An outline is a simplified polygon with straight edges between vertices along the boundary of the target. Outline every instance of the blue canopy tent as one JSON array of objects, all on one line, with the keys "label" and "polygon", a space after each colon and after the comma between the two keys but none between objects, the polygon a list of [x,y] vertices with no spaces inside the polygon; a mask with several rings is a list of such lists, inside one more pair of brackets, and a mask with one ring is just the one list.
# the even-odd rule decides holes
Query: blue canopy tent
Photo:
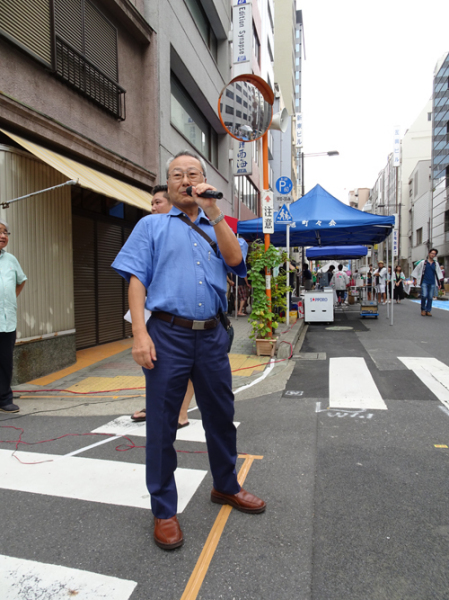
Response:
[{"label": "blue canopy tent", "polygon": [[333,246],[309,248],[306,249],[306,257],[311,260],[330,259],[340,260],[341,259],[347,259],[360,258],[367,255],[368,251],[368,247],[359,245],[357,246]]},{"label": "blue canopy tent", "polygon": [[[372,245],[382,242],[391,232],[394,226],[394,216],[381,216],[362,212],[343,203],[323,189],[320,185],[316,185],[313,189],[289,206],[294,222],[290,229],[290,246],[328,246],[335,245],[353,246],[359,244]],[[237,231],[241,236],[247,240],[263,239],[262,218],[238,222]],[[270,235],[273,246],[286,247],[286,224],[274,224],[275,233]]]}]

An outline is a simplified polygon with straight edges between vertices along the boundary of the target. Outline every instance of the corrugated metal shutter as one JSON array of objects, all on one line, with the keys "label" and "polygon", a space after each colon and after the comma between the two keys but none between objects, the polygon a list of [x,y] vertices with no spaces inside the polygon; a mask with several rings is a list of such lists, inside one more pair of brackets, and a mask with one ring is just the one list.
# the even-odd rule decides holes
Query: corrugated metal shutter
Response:
[{"label": "corrugated metal shutter", "polygon": [[89,0],[85,0],[85,20],[84,24],[85,32],[85,56],[114,81],[118,82],[118,76],[117,39],[117,30],[98,10]]},{"label": "corrugated metal shutter", "polygon": [[98,221],[97,226],[98,275],[98,343],[104,343],[124,338],[124,280],[112,269],[111,265],[123,245],[122,236],[123,227]]},{"label": "corrugated metal shutter", "polygon": [[76,333],[76,348],[80,349],[97,345],[97,331],[96,289],[97,285],[96,268],[95,220],[73,215],[73,258],[74,280],[75,323]]},{"label": "corrugated metal shutter", "polygon": [[83,0],[55,0],[55,32],[59,35],[79,52],[84,54],[83,33],[83,13],[82,6]]},{"label": "corrugated metal shutter", "polygon": [[[128,294],[129,284],[124,280],[125,284],[124,295],[124,313],[126,313],[129,309]],[[132,326],[129,322],[125,321],[125,337],[132,337]],[[132,231],[132,228],[124,228],[124,242],[126,242]]]},{"label": "corrugated metal shutter", "polygon": [[52,61],[51,19],[50,4],[50,0],[16,0],[12,1],[2,0],[0,3],[0,30],[7,34],[8,37],[17,42],[25,49],[50,66]]}]

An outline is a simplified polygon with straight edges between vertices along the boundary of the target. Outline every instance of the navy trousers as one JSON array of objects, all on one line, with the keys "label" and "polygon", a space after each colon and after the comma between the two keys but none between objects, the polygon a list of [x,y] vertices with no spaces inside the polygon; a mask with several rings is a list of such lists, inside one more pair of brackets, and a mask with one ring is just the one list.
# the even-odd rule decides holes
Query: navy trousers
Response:
[{"label": "navy trousers", "polygon": [[235,467],[237,458],[236,439],[236,429],[233,423],[234,411],[234,397],[232,391],[232,377],[227,353],[228,337],[224,328],[219,322],[216,328],[209,330],[192,330],[173,325],[152,317],[147,324],[148,332],[155,344],[157,359],[153,370],[144,369],[146,380],[146,423],[147,433],[146,456],[146,477],[147,487],[151,495],[152,513],[158,518],[170,518],[177,513],[177,492],[173,473],[177,466],[177,455],[173,445],[176,437],[179,412],[187,387],[188,379],[192,380],[205,431],[214,488],[223,493],[235,494],[240,491]]},{"label": "navy trousers", "polygon": [[16,337],[16,331],[11,332],[0,332],[0,406],[4,406],[13,403],[13,393],[11,389],[11,385],[13,368],[13,354]]}]

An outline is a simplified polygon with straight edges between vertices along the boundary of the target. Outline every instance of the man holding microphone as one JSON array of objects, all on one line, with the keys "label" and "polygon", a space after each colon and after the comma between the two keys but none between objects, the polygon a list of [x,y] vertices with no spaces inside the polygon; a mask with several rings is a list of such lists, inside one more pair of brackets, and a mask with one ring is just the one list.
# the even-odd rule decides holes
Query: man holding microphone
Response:
[{"label": "man holding microphone", "polygon": [[[266,509],[265,502],[240,488],[235,468],[237,456],[231,372],[227,352],[229,338],[217,315],[226,309],[226,275],[229,270],[241,277],[246,277],[246,242],[237,240],[216,203],[216,199],[201,196],[214,188],[206,181],[206,165],[200,157],[186,150],[169,160],[166,167],[168,191],[173,207],[169,213],[145,217],[138,223],[113,264],[115,270],[129,281],[129,301],[134,335],[133,358],[144,369],[147,393],[147,417],[146,476],[155,523],[154,538],[157,545],[167,551],[183,545],[183,536],[177,518],[177,492],[174,477],[177,461],[176,452],[173,446],[176,436],[179,410],[190,378],[193,384],[205,431],[213,480],[212,502],[229,505],[243,512],[260,513]],[[215,243],[215,248],[196,230],[195,225]],[[153,312],[145,326],[144,307]]]}]

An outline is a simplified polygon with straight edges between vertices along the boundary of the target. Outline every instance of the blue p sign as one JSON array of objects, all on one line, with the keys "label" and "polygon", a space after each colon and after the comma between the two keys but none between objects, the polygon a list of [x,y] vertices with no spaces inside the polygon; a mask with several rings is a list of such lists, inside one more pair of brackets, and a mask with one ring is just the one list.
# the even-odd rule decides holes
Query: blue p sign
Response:
[{"label": "blue p sign", "polygon": [[276,184],[276,188],[279,193],[285,195],[290,193],[292,189],[293,185],[293,184],[290,178],[286,177],[281,177],[277,179]]}]

